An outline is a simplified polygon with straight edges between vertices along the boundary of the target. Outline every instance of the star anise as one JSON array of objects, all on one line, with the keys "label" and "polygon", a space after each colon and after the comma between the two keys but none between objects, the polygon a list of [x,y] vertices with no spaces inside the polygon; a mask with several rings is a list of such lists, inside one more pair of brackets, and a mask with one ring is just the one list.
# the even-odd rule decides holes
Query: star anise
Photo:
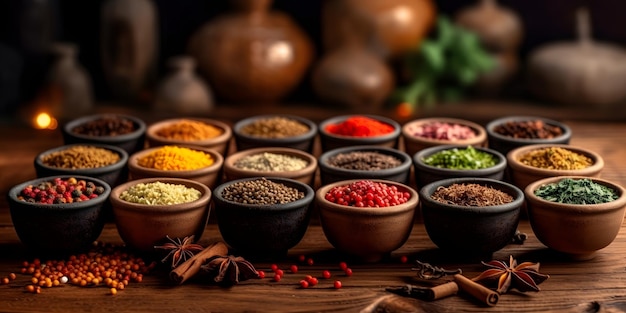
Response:
[{"label": "star anise", "polygon": [[162,260],[161,262],[165,262],[171,258],[172,262],[171,267],[176,268],[180,263],[185,261],[190,258],[196,253],[201,251],[205,248],[200,245],[193,243],[194,235],[188,236],[182,239],[179,238],[173,239],[166,235],[166,238],[170,241],[160,246],[154,246],[155,249],[160,249],[171,250]]},{"label": "star anise", "polygon": [[226,256],[215,256],[207,259],[201,269],[210,275],[214,275],[213,279],[215,282],[227,285],[233,285],[245,280],[252,278],[258,278],[258,273],[253,265],[242,257],[237,257],[230,255]]},{"label": "star anise", "polygon": [[547,279],[549,275],[539,273],[539,263],[525,262],[518,265],[516,260],[511,255],[508,266],[505,262],[494,260],[486,263],[481,261],[481,263],[490,268],[482,273],[477,277],[474,280],[478,282],[497,282],[497,292],[501,294],[506,293],[509,289],[514,288],[522,292],[531,291],[540,291],[538,285]]}]

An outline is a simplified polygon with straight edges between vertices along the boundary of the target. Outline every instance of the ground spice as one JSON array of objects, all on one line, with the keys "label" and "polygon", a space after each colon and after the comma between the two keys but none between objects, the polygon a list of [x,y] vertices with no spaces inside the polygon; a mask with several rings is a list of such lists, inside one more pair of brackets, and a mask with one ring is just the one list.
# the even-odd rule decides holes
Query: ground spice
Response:
[{"label": "ground spice", "polygon": [[282,154],[269,153],[262,153],[245,156],[236,160],[233,164],[235,167],[246,170],[257,171],[274,171],[278,172],[287,171],[295,171],[300,170],[308,166],[309,162],[299,157]]},{"label": "ground spice", "polygon": [[266,138],[283,138],[299,136],[307,133],[310,129],[307,125],[294,119],[277,116],[275,117],[265,118],[259,119],[251,123],[246,125],[241,128],[241,133],[251,136]]},{"label": "ground spice", "polygon": [[478,184],[460,184],[456,183],[446,187],[442,186],[438,187],[436,191],[430,196],[434,200],[446,204],[477,207],[501,205],[512,202],[514,197],[500,190]]},{"label": "ground spice", "polygon": [[192,202],[198,200],[201,196],[201,192],[193,188],[187,187],[183,185],[164,183],[156,181],[158,182],[146,183],[140,183],[133,186],[122,192],[119,197],[123,200],[134,203],[152,205],[171,205]]},{"label": "ground spice", "polygon": [[430,139],[454,141],[475,138],[476,134],[472,128],[467,126],[455,123],[440,122],[436,122],[426,123],[421,125],[417,125],[409,131],[413,136]]},{"label": "ground spice", "polygon": [[468,148],[454,148],[440,151],[428,157],[422,159],[425,164],[436,167],[441,168],[469,170],[489,168],[495,166],[499,159],[494,155],[490,153],[478,150],[471,146],[466,147]]},{"label": "ground spice", "polygon": [[117,136],[132,133],[137,129],[136,125],[131,120],[115,115],[109,115],[78,125],[71,130],[73,133],[90,136]]},{"label": "ground spice", "polygon": [[283,184],[274,182],[264,178],[259,179],[237,182],[225,187],[221,194],[224,199],[230,201],[246,204],[261,205],[281,204],[293,202],[298,200],[304,198],[304,193],[295,188],[290,187]]},{"label": "ground spice", "polygon": [[205,140],[219,136],[223,133],[222,129],[209,124],[198,121],[186,119],[183,119],[170,125],[161,128],[155,133],[159,136],[168,139],[187,141]]},{"label": "ground spice", "polygon": [[393,168],[401,165],[402,161],[396,157],[378,152],[374,151],[352,151],[354,152],[342,153],[329,157],[327,161],[328,165],[333,167],[351,170],[370,171],[374,171]]},{"label": "ground spice", "polygon": [[106,189],[102,186],[98,186],[93,183],[71,177],[64,180],[57,177],[50,181],[41,182],[37,186],[29,185],[22,189],[17,197],[18,200],[35,203],[57,204],[79,202],[86,201],[97,197],[103,194]]},{"label": "ground spice", "polygon": [[44,155],[41,160],[43,164],[53,167],[69,169],[83,169],[104,167],[119,162],[120,158],[119,154],[107,149],[93,146],[86,146],[78,145]]},{"label": "ground spice", "polygon": [[524,164],[530,166],[544,169],[567,170],[577,170],[586,168],[592,165],[593,163],[592,159],[586,156],[561,147],[548,147],[540,149],[533,150],[520,157],[519,161]]},{"label": "ground spice", "polygon": [[547,124],[541,120],[530,120],[526,121],[508,121],[494,127],[494,132],[508,137],[524,139],[551,139],[563,135],[563,131],[560,127]]},{"label": "ground spice", "polygon": [[395,128],[391,125],[365,116],[351,116],[341,123],[326,125],[326,131],[332,134],[339,135],[357,137],[370,137],[386,135],[393,132]]},{"label": "ground spice", "polygon": [[577,179],[565,178],[556,183],[547,184],[540,187],[534,192],[535,195],[548,201],[561,203],[582,205],[587,204],[599,204],[613,201],[619,198],[619,195],[613,189],[601,184],[593,182],[591,179]]},{"label": "ground spice", "polygon": [[138,165],[144,167],[162,170],[172,171],[187,170],[194,170],[210,166],[215,162],[211,155],[202,151],[190,149],[190,148],[174,146],[163,146],[139,159],[138,160]]},{"label": "ground spice", "polygon": [[410,192],[399,189],[396,185],[391,185],[381,182],[376,182],[368,180],[361,180],[346,185],[342,185],[331,188],[325,195],[326,200],[336,204],[359,207],[385,207],[398,205],[407,202],[410,198]]}]

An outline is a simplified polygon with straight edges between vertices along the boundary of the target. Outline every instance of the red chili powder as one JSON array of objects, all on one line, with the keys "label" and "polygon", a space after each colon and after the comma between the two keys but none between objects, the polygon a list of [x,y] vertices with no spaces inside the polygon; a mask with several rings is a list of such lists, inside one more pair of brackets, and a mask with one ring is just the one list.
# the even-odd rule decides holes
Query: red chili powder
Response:
[{"label": "red chili powder", "polygon": [[394,131],[393,126],[375,119],[363,116],[353,116],[340,123],[326,126],[326,131],[333,134],[346,136],[361,137],[370,137],[388,134]]}]

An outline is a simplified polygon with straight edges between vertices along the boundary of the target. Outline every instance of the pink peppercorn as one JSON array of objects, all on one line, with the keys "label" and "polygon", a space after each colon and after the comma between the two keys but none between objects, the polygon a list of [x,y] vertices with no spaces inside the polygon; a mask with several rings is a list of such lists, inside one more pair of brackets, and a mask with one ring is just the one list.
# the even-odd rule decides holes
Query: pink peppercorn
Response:
[{"label": "pink peppercorn", "polygon": [[470,127],[454,123],[436,122],[424,124],[415,127],[412,131],[413,136],[431,139],[455,141],[456,140],[463,140],[473,138],[477,135]]},{"label": "pink peppercorn", "polygon": [[398,205],[407,202],[410,197],[410,192],[399,190],[397,186],[384,183],[367,180],[360,180],[347,185],[332,187],[325,196],[326,200],[337,204],[350,206],[363,207],[384,207]]}]

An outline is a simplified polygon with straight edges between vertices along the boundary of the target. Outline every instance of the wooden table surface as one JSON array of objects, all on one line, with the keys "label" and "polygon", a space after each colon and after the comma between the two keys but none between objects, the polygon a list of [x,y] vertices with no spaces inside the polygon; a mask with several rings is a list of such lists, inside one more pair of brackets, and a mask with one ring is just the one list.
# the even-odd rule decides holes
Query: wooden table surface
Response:
[{"label": "wooden table surface", "polygon": [[[473,277],[485,269],[478,261],[463,261],[462,256],[442,254],[429,239],[422,224],[418,219],[406,244],[392,254],[388,260],[373,264],[349,264],[355,273],[350,277],[343,276],[337,265],[343,259],[326,240],[317,220],[313,220],[303,240],[283,258],[271,261],[286,270],[292,264],[298,264],[298,255],[310,256],[315,262],[312,266],[300,264],[298,274],[286,274],[280,282],[273,282],[270,278],[249,280],[229,288],[196,282],[175,286],[167,282],[166,272],[158,270],[146,276],[142,283],[133,283],[113,297],[105,287],[83,288],[67,284],[61,287],[44,289],[40,295],[24,292],[31,276],[19,273],[21,263],[32,258],[21,245],[12,225],[5,196],[0,198],[0,278],[16,272],[18,277],[8,285],[0,285],[0,312],[59,312],[80,311],[103,312],[198,312],[285,311],[318,312],[324,311],[369,312],[399,311],[406,312],[530,312],[543,311],[566,312],[626,312],[626,225],[622,228],[616,240],[590,261],[572,261],[548,249],[537,240],[526,220],[521,220],[519,229],[528,235],[528,239],[521,245],[512,244],[494,254],[492,258],[507,261],[510,254],[520,261],[541,262],[540,272],[551,275],[538,293],[508,293],[501,296],[496,307],[487,308],[463,293],[432,302],[399,297],[385,291],[385,287],[422,283],[411,269],[417,260],[448,268],[461,268],[467,277]],[[0,191],[4,196],[11,186],[35,177],[32,161],[37,152],[63,144],[59,131],[42,131],[20,126],[0,124]],[[607,123],[564,120],[571,126],[573,133],[571,144],[588,148],[602,155],[606,163],[601,177],[626,185],[626,146],[623,139],[626,132],[626,123]],[[320,279],[320,284],[312,288],[299,289],[299,281],[306,275],[320,276],[327,268],[335,276],[329,280]],[[115,225],[109,222],[98,240],[109,243],[121,244]],[[215,223],[210,220],[200,244],[222,240]],[[256,268],[269,272],[270,263],[255,263]],[[334,289],[331,282],[336,279],[343,281],[343,289]],[[400,263],[399,256],[409,256],[409,263]]]}]

